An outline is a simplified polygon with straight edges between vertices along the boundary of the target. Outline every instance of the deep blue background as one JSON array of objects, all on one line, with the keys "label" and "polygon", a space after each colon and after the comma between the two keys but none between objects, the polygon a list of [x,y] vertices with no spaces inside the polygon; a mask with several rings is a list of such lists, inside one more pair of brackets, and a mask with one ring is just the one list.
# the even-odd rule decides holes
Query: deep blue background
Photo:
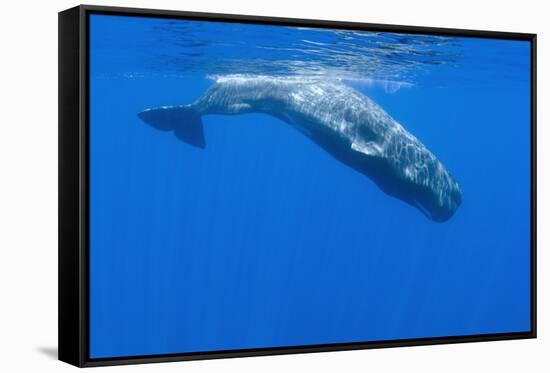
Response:
[{"label": "deep blue background", "polygon": [[[160,42],[157,33],[194,22],[100,16],[91,16],[90,77],[90,353],[92,358],[217,350],[526,331],[530,330],[529,258],[529,167],[529,43],[523,42],[456,38],[451,47],[460,52],[453,63],[424,65],[411,83],[394,92],[370,79],[352,79],[351,84],[375,100],[438,156],[459,182],[464,192],[463,204],[451,220],[440,225],[429,220],[417,210],[382,193],[368,178],[347,168],[285,123],[263,114],[203,117],[207,147],[202,151],[177,140],[172,133],[158,131],[141,122],[136,114],[147,107],[193,102],[210,84],[208,67],[194,66],[187,60],[208,56],[201,45]],[[193,33],[251,44],[229,57],[246,60],[248,53],[257,53],[253,36],[276,39],[280,30],[284,43],[324,35],[318,31],[239,25],[247,34],[230,29],[220,35],[223,24],[202,23]],[[224,57],[214,43],[209,51]]]}]

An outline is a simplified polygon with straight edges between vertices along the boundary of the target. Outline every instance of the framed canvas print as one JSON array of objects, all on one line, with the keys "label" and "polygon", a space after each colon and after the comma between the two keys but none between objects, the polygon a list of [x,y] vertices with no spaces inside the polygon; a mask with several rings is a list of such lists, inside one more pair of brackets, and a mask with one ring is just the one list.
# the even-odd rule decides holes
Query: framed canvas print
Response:
[{"label": "framed canvas print", "polygon": [[536,336],[536,36],[527,34],[87,6],[81,6],[59,13],[59,359],[81,367],[103,365],[528,338]]}]

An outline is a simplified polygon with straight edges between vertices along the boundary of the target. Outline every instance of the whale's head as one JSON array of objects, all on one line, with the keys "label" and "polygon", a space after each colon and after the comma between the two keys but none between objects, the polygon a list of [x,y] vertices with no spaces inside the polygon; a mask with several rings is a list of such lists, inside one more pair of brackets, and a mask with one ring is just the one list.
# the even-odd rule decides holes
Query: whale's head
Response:
[{"label": "whale's head", "polygon": [[420,145],[416,150],[407,152],[409,157],[403,156],[400,160],[402,163],[396,172],[400,181],[400,186],[397,197],[414,206],[430,219],[436,222],[444,222],[450,219],[455,213],[462,202],[462,192],[459,184],[439,160],[428,150],[424,146]]},{"label": "whale's head", "polygon": [[409,202],[416,207],[425,215],[432,220],[438,222],[444,222],[450,219],[455,213],[462,202],[462,192],[458,184],[439,162],[436,168],[442,167],[434,172],[436,173],[426,186],[426,181],[419,184],[415,183],[414,187],[417,191],[414,196]]},{"label": "whale's head", "polygon": [[354,148],[369,156],[354,164],[356,168],[368,175],[385,193],[399,199],[416,208],[427,217],[436,222],[444,222],[450,219],[462,203],[462,192],[458,183],[440,161],[421,143],[415,137],[400,129],[397,136],[389,136],[383,146],[372,151],[368,151],[364,148]]}]

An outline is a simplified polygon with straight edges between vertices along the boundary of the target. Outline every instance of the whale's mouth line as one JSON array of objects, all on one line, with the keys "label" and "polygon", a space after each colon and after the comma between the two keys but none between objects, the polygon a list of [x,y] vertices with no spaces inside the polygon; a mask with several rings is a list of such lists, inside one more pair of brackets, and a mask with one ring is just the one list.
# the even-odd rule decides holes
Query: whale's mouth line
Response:
[{"label": "whale's mouth line", "polygon": [[419,202],[415,199],[413,199],[413,202],[415,206],[416,207],[429,218],[432,220],[434,220],[433,215]]}]

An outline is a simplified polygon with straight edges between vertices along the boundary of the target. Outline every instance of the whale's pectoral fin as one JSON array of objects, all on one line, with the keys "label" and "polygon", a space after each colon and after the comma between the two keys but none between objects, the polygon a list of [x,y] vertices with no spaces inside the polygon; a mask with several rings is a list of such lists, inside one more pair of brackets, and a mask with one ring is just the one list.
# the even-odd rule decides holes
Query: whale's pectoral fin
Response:
[{"label": "whale's pectoral fin", "polygon": [[354,150],[363,154],[373,156],[379,156],[382,152],[380,146],[373,141],[369,141],[360,143],[356,142],[352,142],[351,147]]},{"label": "whale's pectoral fin", "polygon": [[194,146],[204,149],[206,145],[205,141],[202,121],[198,112],[189,106],[167,106],[152,109],[148,109],[138,114],[141,119],[148,124],[157,129],[165,131],[173,130],[176,137],[180,140]]}]

